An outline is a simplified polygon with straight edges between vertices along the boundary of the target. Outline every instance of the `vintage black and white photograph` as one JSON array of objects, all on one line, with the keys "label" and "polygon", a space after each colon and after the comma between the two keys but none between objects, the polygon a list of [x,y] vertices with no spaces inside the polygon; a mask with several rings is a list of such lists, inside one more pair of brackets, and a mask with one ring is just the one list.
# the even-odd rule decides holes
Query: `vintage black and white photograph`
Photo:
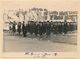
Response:
[{"label": "vintage black and white photograph", "polygon": [[0,58],[7,59],[20,58],[20,59],[24,58],[25,59],[27,56],[27,59],[36,59],[38,58],[43,59],[47,58],[48,59],[78,59],[79,53],[79,36],[80,38],[79,29],[79,12],[80,8],[79,10],[80,1],[78,0],[0,0]]},{"label": "vintage black and white photograph", "polygon": [[22,8],[16,9],[4,9],[3,16],[4,27],[3,30],[3,51],[6,52],[73,52],[77,51],[77,24],[78,12],[76,11],[57,11],[53,9],[54,10],[52,10],[45,8],[34,7],[30,7],[29,9]]}]

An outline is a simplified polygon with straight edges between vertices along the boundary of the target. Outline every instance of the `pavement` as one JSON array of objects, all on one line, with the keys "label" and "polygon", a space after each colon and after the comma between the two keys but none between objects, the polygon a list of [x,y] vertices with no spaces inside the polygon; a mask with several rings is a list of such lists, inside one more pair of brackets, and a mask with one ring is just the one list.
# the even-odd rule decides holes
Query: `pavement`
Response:
[{"label": "pavement", "polygon": [[30,38],[30,35],[29,35],[26,37],[15,35],[14,36],[8,32],[4,32],[4,41],[3,39],[4,44],[2,45],[4,45],[3,50],[5,52],[76,52],[77,50],[77,35],[76,34],[72,34],[60,35],[62,34],[55,35],[51,35],[51,37],[49,38],[45,38],[45,35],[44,38],[35,37],[33,34]]}]

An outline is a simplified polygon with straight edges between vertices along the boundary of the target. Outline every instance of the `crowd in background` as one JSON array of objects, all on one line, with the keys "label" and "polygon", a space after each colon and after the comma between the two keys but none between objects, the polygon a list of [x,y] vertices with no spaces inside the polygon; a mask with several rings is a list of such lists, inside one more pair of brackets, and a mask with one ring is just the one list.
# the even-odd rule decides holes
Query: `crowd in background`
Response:
[{"label": "crowd in background", "polygon": [[[54,35],[55,34],[67,34],[68,32],[72,32],[76,30],[77,30],[77,26],[75,22],[65,22],[67,21],[63,22],[56,22],[50,21],[52,22],[46,21],[43,22],[39,21],[40,22],[34,21],[28,21],[27,25],[23,20],[22,24],[21,22],[16,23],[15,21],[9,23],[10,27],[9,25],[9,31],[11,31],[11,33],[15,34],[17,31],[18,35],[24,35],[22,36],[25,37],[29,34],[26,33],[28,33],[32,34],[30,35],[35,34],[35,36],[39,36],[37,35],[42,36],[44,35],[42,34],[45,34],[47,38],[48,37],[52,34],[51,33]],[[23,34],[21,34],[21,33],[22,33]]]}]

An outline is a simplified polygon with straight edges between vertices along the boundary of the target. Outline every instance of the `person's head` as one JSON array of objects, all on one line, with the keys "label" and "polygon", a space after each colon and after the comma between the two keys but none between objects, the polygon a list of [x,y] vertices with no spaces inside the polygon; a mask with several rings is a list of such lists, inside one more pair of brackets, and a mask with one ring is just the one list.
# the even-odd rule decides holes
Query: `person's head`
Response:
[{"label": "person's head", "polygon": [[53,21],[50,22],[53,23]]},{"label": "person's head", "polygon": [[20,23],[22,22],[18,22],[18,25],[22,24]]},{"label": "person's head", "polygon": [[47,24],[49,24],[49,21],[47,21]]},{"label": "person's head", "polygon": [[53,24],[53,21],[52,21],[49,23]]},{"label": "person's head", "polygon": [[25,23],[24,20],[23,23]]},{"label": "person's head", "polygon": [[15,23],[15,21],[12,22]]}]

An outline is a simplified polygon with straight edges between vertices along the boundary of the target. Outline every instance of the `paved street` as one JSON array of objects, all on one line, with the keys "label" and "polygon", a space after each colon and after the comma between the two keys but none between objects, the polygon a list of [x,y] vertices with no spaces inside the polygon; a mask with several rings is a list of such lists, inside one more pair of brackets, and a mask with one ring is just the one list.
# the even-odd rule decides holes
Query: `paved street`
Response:
[{"label": "paved street", "polygon": [[[39,40],[39,37],[35,37],[34,36],[32,37],[31,37],[27,36],[29,37],[24,37],[16,35],[15,36],[8,34],[10,33],[5,32],[4,35],[4,51],[7,52],[71,52],[69,51],[74,52],[75,52],[77,48],[76,41],[77,43],[76,36],[75,34],[71,35],[67,34],[69,35],[56,35],[58,36],[54,35],[51,35],[51,38],[46,38],[44,37],[43,39]],[[59,42],[60,41],[62,42]]]}]

